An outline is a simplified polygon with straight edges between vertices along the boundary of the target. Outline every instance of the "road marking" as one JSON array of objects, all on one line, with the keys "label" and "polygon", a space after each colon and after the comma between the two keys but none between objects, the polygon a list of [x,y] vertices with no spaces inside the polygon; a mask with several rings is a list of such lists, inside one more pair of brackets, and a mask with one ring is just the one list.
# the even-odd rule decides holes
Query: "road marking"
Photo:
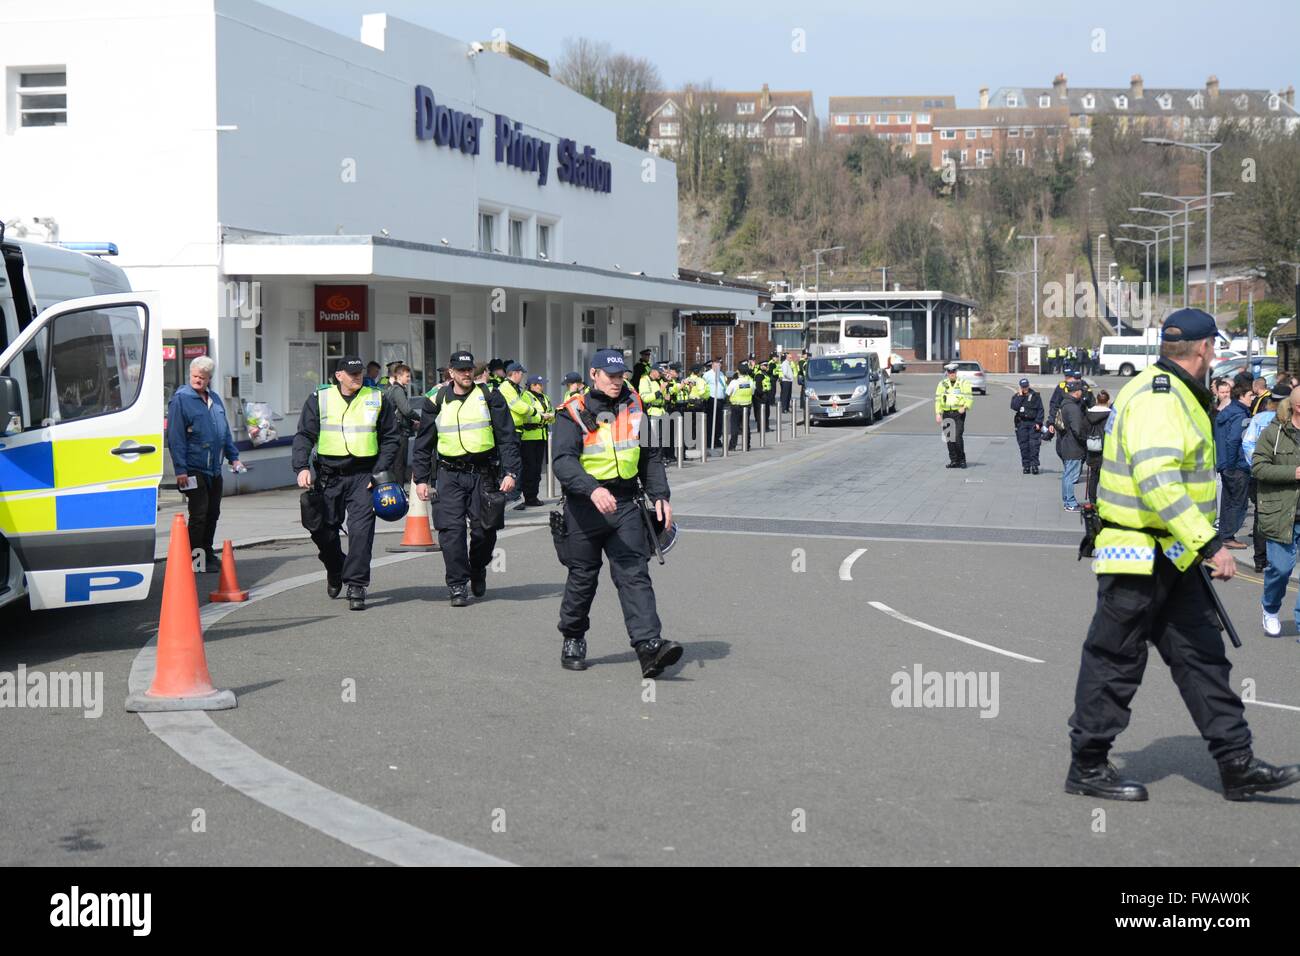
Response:
[{"label": "road marking", "polygon": [[845,581],[852,581],[851,570],[853,563],[868,549],[860,548],[850,553],[840,564],[838,575],[840,580]]},{"label": "road marking", "polygon": [[880,602],[870,601],[871,606],[903,622],[958,641],[1016,659],[1032,663],[1045,663],[1045,661],[999,648],[995,646],[984,643],[935,627],[924,622],[911,618]]},{"label": "road marking", "polygon": [[[811,532],[750,531],[724,529],[702,529],[678,526],[679,533],[726,534],[773,537],[832,539],[837,540],[932,544],[952,546],[952,539],[920,538],[906,538],[865,534],[858,535]],[[1045,548],[1054,548],[1076,551],[1078,546],[1073,544],[1038,543],[993,541],[979,541],[980,547],[999,546]]]},{"label": "road marking", "polygon": [[1300,712],[1300,706],[1291,705],[1255,700],[1247,700],[1243,702],[1262,706],[1283,709],[1298,712]]},{"label": "road marking", "polygon": [[[420,829],[316,783],[268,759],[216,725],[205,711],[138,714],[150,731],[189,763],[252,799],[338,841],[384,861],[402,866],[512,866],[509,862]],[[239,604],[209,604],[201,609],[201,622],[205,628],[254,603],[326,578],[322,570],[251,588],[249,601]],[[151,683],[157,650],[152,638],[133,659],[129,679],[129,693],[144,692]],[[373,568],[431,556],[428,552],[376,558]],[[527,533],[535,527],[513,527],[499,533],[498,538]]]}]

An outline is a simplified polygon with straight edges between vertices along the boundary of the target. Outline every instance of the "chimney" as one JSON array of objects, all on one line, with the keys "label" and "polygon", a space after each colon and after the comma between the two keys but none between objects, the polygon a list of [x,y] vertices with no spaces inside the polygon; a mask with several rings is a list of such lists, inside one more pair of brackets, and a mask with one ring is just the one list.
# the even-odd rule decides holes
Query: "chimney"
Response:
[{"label": "chimney", "polygon": [[1060,99],[1066,98],[1068,94],[1067,79],[1065,73],[1059,73],[1053,81],[1053,89],[1055,98]]},{"label": "chimney", "polygon": [[1212,105],[1217,100],[1219,93],[1219,81],[1216,75],[1211,75],[1206,82],[1206,89],[1207,97]]},{"label": "chimney", "polygon": [[770,109],[771,103],[771,98],[768,83],[763,83],[761,91],[761,110],[765,112]]},{"label": "chimney", "polygon": [[1130,79],[1130,97],[1134,99],[1142,99],[1144,96],[1144,87],[1143,80],[1140,74],[1133,74]]},{"label": "chimney", "polygon": [[1289,85],[1283,95],[1284,100],[1288,106],[1293,107],[1295,106],[1295,89],[1294,85]]},{"label": "chimney", "polygon": [[981,87],[979,91],[979,107],[982,111],[988,109],[989,105],[989,87]]}]

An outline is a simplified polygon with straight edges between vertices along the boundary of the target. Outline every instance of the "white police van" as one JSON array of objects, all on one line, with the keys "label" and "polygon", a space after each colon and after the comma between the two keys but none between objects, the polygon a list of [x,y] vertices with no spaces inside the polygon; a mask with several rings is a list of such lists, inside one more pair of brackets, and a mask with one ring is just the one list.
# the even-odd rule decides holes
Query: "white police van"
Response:
[{"label": "white police van", "polygon": [[[144,599],[152,579],[158,487],[163,469],[163,369],[160,321],[155,294],[133,292],[121,268],[71,248],[6,239],[0,227],[0,607],[27,596],[35,610]],[[117,250],[106,244],[101,251],[113,255]]]}]

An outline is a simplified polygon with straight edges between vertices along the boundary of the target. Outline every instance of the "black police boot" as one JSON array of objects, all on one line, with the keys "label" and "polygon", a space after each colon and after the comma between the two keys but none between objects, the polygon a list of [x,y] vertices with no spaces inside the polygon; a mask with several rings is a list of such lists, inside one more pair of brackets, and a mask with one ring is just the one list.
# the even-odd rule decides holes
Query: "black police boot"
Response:
[{"label": "black police boot", "polygon": [[469,598],[463,585],[450,588],[450,606],[455,607],[466,607],[469,603]]},{"label": "black police boot", "polygon": [[517,511],[523,511],[527,507],[526,503],[522,502],[512,507],[512,510]]},{"label": "black police boot", "polygon": [[352,585],[347,587],[347,594],[349,610],[356,611],[361,611],[366,609],[365,599],[366,595],[365,588],[358,586]]},{"label": "black police boot", "polygon": [[1065,793],[1090,796],[1106,799],[1141,802],[1148,800],[1148,792],[1142,784],[1121,778],[1116,768],[1108,762],[1093,766],[1082,765],[1076,760],[1072,760],[1065,786]]},{"label": "black police boot", "polygon": [[681,658],[683,651],[682,646],[670,640],[657,638],[648,640],[636,645],[636,652],[641,665],[643,678],[655,678],[666,668],[674,664]]},{"label": "black police boot", "polygon": [[1039,465],[1031,466],[1031,473],[1034,475],[1038,475],[1040,472]]},{"label": "black police boot", "polygon": [[945,467],[951,469],[960,467],[959,463],[954,461],[950,461]]},{"label": "black police boot", "polygon": [[484,597],[486,589],[487,568],[472,573],[470,586],[473,596],[477,598]]},{"label": "black police boot", "polygon": [[588,666],[585,659],[587,651],[587,642],[582,638],[564,638],[561,662],[564,669],[579,671],[586,670]]},{"label": "black police boot", "polygon": [[1023,474],[1028,475],[1032,472],[1031,471],[1030,467],[1023,467]]},{"label": "black police boot", "polygon": [[525,498],[524,505],[527,507],[544,507],[546,503],[538,498],[534,497]]},{"label": "black police boot", "polygon": [[1237,758],[1220,762],[1219,766],[1225,798],[1234,801],[1246,800],[1255,793],[1273,791],[1300,781],[1300,765],[1291,765],[1276,767],[1256,758],[1249,753]]},{"label": "black police boot", "polygon": [[336,599],[342,591],[342,581],[341,576],[327,575],[327,594],[330,599]]},{"label": "black police boot", "polygon": [[205,553],[203,568],[205,573],[220,573],[222,566],[220,557],[216,552],[210,551]]}]

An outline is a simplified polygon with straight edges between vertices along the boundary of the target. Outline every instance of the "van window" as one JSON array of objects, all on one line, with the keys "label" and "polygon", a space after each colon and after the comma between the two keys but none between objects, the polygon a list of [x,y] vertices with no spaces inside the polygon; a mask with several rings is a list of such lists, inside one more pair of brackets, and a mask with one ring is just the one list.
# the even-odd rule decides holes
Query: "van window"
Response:
[{"label": "van window", "polygon": [[882,321],[875,321],[856,319],[846,321],[844,335],[848,338],[884,338],[887,334],[887,324]]},{"label": "van window", "polygon": [[860,356],[846,357],[824,357],[812,359],[809,364],[809,377],[813,379],[842,378],[860,378],[867,374],[868,365],[866,356]]},{"label": "van window", "polygon": [[54,321],[51,355],[50,420],[66,422],[121,411],[135,402],[140,387],[144,345],[144,330],[141,312],[137,307],[129,306],[95,311],[80,311],[61,316]]}]

